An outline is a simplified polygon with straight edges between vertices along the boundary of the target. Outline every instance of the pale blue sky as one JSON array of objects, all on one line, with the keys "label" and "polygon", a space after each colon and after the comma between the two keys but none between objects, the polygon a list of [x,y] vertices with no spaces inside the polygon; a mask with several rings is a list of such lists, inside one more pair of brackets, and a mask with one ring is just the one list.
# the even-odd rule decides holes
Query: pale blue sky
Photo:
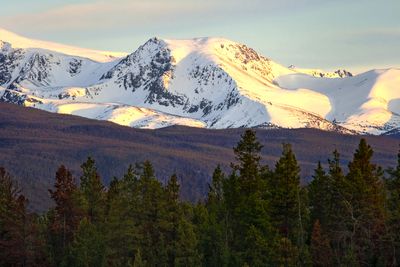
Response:
[{"label": "pale blue sky", "polygon": [[188,38],[208,36],[220,36],[244,43],[266,56],[283,64],[332,70],[341,67],[357,72],[373,68],[400,67],[400,0],[248,0],[106,0],[0,0],[0,27],[29,37],[96,49],[132,52],[149,38],[155,36],[166,38]]}]

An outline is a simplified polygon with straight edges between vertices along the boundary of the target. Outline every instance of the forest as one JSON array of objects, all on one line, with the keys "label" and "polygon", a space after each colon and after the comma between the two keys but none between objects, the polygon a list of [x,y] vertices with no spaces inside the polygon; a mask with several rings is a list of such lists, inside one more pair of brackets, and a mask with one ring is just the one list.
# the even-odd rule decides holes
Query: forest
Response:
[{"label": "forest", "polygon": [[263,165],[261,155],[262,146],[253,130],[245,130],[234,149],[235,159],[227,174],[217,163],[205,198],[195,203],[184,201],[180,198],[180,177],[173,173],[164,184],[157,179],[150,159],[130,166],[122,177],[115,177],[107,187],[103,184],[94,159],[90,157],[82,164],[80,177],[74,177],[68,167],[61,165],[55,173],[54,187],[48,191],[54,203],[46,212],[38,214],[29,210],[28,201],[11,175],[4,168],[0,168],[0,266],[136,266],[365,266],[398,266],[400,262],[400,151],[397,157],[397,165],[385,170],[373,162],[373,148],[362,138],[347,167],[342,165],[339,151],[335,150],[325,164],[316,162],[312,181],[307,185],[300,185],[300,168],[290,144],[283,144],[282,154],[273,166]]}]

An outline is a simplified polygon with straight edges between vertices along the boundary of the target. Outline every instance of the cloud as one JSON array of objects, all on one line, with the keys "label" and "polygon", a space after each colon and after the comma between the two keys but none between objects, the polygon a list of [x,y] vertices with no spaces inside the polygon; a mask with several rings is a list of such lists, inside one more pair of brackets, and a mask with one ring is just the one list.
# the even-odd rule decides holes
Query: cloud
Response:
[{"label": "cloud", "polygon": [[205,12],[207,8],[207,5],[186,4],[181,1],[172,1],[170,4],[169,1],[109,1],[105,2],[100,2],[67,5],[36,13],[20,14],[1,18],[0,23],[7,28],[17,29],[34,28],[38,28],[45,31],[64,30],[89,30],[95,28],[112,28],[116,26],[123,26],[128,24],[137,23],[144,24],[148,23],[159,22],[164,18],[171,18],[181,13]]},{"label": "cloud", "polygon": [[185,26],[185,24],[199,24],[213,22],[217,21],[222,23],[236,20],[253,18],[255,16],[276,15],[281,10],[289,11],[309,4],[315,4],[316,0],[284,0],[280,1],[264,0],[249,0],[245,1],[237,0],[205,0],[201,1],[191,0],[148,0],[144,1],[136,0],[126,0],[104,1],[99,1],[58,6],[44,11],[4,16],[0,17],[0,25],[8,29],[16,31],[38,31],[42,32],[71,31],[77,30],[82,31],[135,27],[159,27],[162,25]]}]

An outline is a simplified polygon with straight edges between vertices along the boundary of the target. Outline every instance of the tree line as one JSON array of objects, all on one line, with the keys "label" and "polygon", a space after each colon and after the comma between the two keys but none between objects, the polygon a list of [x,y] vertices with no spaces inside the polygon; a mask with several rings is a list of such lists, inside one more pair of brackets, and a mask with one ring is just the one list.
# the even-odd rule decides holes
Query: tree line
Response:
[{"label": "tree line", "polygon": [[397,157],[397,166],[386,171],[372,162],[373,151],[365,139],[361,140],[345,173],[340,162],[340,153],[335,150],[329,160],[327,170],[318,161],[311,183],[306,186],[300,185],[300,168],[290,145],[284,143],[282,154],[273,168],[262,164],[260,154],[262,145],[258,142],[254,131],[247,129],[234,149],[235,159],[229,173],[225,173],[220,166],[216,167],[209,185],[208,195],[199,203],[180,202],[178,178],[174,173],[164,185],[157,179],[150,161],[130,166],[122,177],[113,179],[108,188],[103,185],[94,160],[89,157],[81,166],[81,175],[77,181],[66,166],[60,166],[55,175],[55,185],[49,192],[55,206],[43,214],[34,214],[27,210],[28,203],[11,176],[4,168],[0,168],[0,266],[193,266],[398,266],[400,262],[400,152]]}]

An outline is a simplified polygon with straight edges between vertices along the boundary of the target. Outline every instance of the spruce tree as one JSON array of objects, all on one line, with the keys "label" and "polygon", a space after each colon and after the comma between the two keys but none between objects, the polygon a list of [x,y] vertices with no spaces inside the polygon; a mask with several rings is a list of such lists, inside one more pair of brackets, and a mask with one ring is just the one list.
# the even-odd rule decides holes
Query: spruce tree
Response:
[{"label": "spruce tree", "polygon": [[[283,255],[285,267],[292,261],[293,255],[306,254],[305,241],[305,223],[304,219],[306,212],[302,203],[302,195],[300,187],[300,169],[295,156],[289,144],[284,144],[282,155],[275,166],[275,171],[269,181],[269,186],[271,198],[270,207],[270,216],[273,225],[279,234],[281,240],[280,244],[288,247],[279,249],[287,254]],[[298,261],[303,259],[299,256]]]},{"label": "spruce tree", "polygon": [[6,172],[4,168],[0,168],[0,266],[48,266],[49,262],[45,259],[45,247],[39,235],[37,220],[35,216],[27,211],[28,200],[24,196],[10,174]]},{"label": "spruce tree", "polygon": [[310,248],[313,266],[320,267],[326,267],[333,266],[333,257],[331,248],[330,243],[328,238],[321,227],[319,220],[316,220],[313,226],[311,237],[311,244]]},{"label": "spruce tree", "polygon": [[[266,186],[265,181],[261,177],[261,171],[265,169],[260,165],[261,156],[260,154],[262,146],[257,140],[255,131],[250,130],[246,130],[234,150],[236,163],[232,164],[233,171],[229,178],[225,180],[224,187],[224,198],[226,205],[227,213],[228,241],[230,260],[230,265],[242,265],[247,264],[251,266],[256,265],[260,262],[268,262],[268,256],[270,252],[269,246],[274,242],[270,239],[271,228],[268,211],[268,202],[265,197]],[[256,248],[259,253],[254,253]]]},{"label": "spruce tree", "polygon": [[84,213],[84,219],[81,220],[76,234],[74,240],[69,249],[70,252],[68,258],[64,261],[64,265],[69,266],[105,266],[106,246],[105,241],[106,237],[105,232],[106,192],[96,168],[95,161],[90,157],[81,165],[82,173],[80,181],[79,193],[77,195],[77,200]]},{"label": "spruce tree", "polygon": [[82,212],[77,205],[76,196],[78,192],[71,173],[64,165],[61,165],[56,172],[55,190],[49,190],[50,194],[56,205],[52,214],[49,226],[50,236],[50,242],[52,246],[52,251],[55,262],[59,265],[65,255],[67,248],[72,241],[79,225],[79,223],[82,217]]},{"label": "spruce tree", "polygon": [[328,176],[325,172],[320,162],[319,161],[317,167],[314,171],[313,179],[308,187],[309,191],[310,206],[311,216],[311,221],[319,221],[320,225],[327,226],[328,222],[328,208],[330,205],[330,192],[332,184]]},{"label": "spruce tree", "polygon": [[349,172],[346,178],[346,193],[348,197],[347,208],[347,222],[351,251],[354,251],[358,261],[370,264],[375,264],[380,258],[378,254],[381,242],[380,238],[384,232],[385,224],[384,199],[384,193],[382,181],[382,172],[381,168],[370,162],[373,155],[373,150],[367,143],[365,139],[361,139],[358,148],[354,154],[353,159],[349,164]]},{"label": "spruce tree", "polygon": [[400,150],[397,156],[397,165],[395,168],[391,168],[386,171],[390,176],[386,179],[387,197],[388,221],[389,232],[387,237],[390,241],[390,244],[387,249],[388,254],[386,254],[390,263],[394,266],[398,265],[400,262]]},{"label": "spruce tree", "polygon": [[106,266],[106,244],[103,235],[98,226],[91,222],[87,217],[81,220],[77,233],[74,240],[71,245],[70,252],[69,256],[63,262],[62,266],[90,267],[99,267]]},{"label": "spruce tree", "polygon": [[237,163],[232,165],[233,169],[239,171],[240,181],[240,189],[243,195],[250,194],[255,191],[255,190],[258,185],[260,177],[260,168],[261,170],[260,161],[261,157],[260,152],[263,146],[259,142],[256,137],[255,131],[251,130],[246,130],[237,145],[234,149],[235,156]]},{"label": "spruce tree", "polygon": [[166,209],[166,193],[160,182],[156,179],[153,167],[149,161],[146,161],[142,164],[140,178],[138,184],[138,192],[139,196],[138,201],[138,208],[136,216],[138,220],[138,232],[142,235],[140,238],[140,245],[143,259],[151,266],[167,264],[168,256],[165,237],[165,233],[168,226],[165,220],[167,212]]},{"label": "spruce tree", "polygon": [[105,226],[106,232],[106,243],[108,244],[106,252],[107,264],[109,266],[125,266],[129,265],[134,256],[135,252],[139,249],[139,243],[140,235],[138,231],[136,215],[138,207],[137,202],[137,181],[136,172],[131,165],[121,180],[115,179],[111,182],[110,187],[107,193],[107,206],[108,206]]},{"label": "spruce tree", "polygon": [[212,176],[212,180],[209,187],[206,204],[208,217],[205,226],[202,231],[202,239],[203,263],[206,266],[227,266],[229,259],[228,234],[228,214],[227,214],[224,196],[224,189],[223,187],[226,180],[225,176],[219,164],[214,171]]},{"label": "spruce tree", "polygon": [[90,156],[81,166],[82,172],[83,173],[80,179],[80,191],[81,191],[88,218],[92,222],[96,223],[101,221],[104,217],[105,207],[105,189],[102,183],[96,167],[95,162]]},{"label": "spruce tree", "polygon": [[166,221],[167,219],[168,225],[166,231],[166,241],[168,248],[167,247],[168,253],[168,266],[175,266],[178,252],[178,243],[180,242],[179,229],[179,225],[182,218],[182,214],[180,209],[179,200],[179,186],[176,174],[173,174],[170,178],[167,185],[165,189],[166,191],[167,203],[166,201],[167,215]]},{"label": "spruce tree", "polygon": [[301,234],[301,214],[299,214],[300,200],[299,196],[300,194],[300,169],[297,163],[297,161],[290,145],[286,144],[283,147],[282,155],[276,164],[274,173],[270,180],[269,188],[271,189],[271,218],[275,227],[279,231],[282,236],[291,240],[295,243],[297,243],[298,235]]},{"label": "spruce tree", "polygon": [[207,196],[207,205],[210,206],[222,204],[223,198],[223,187],[225,179],[225,175],[222,170],[220,165],[217,165],[217,166],[213,173],[212,178],[211,185],[210,183],[209,188]]}]

